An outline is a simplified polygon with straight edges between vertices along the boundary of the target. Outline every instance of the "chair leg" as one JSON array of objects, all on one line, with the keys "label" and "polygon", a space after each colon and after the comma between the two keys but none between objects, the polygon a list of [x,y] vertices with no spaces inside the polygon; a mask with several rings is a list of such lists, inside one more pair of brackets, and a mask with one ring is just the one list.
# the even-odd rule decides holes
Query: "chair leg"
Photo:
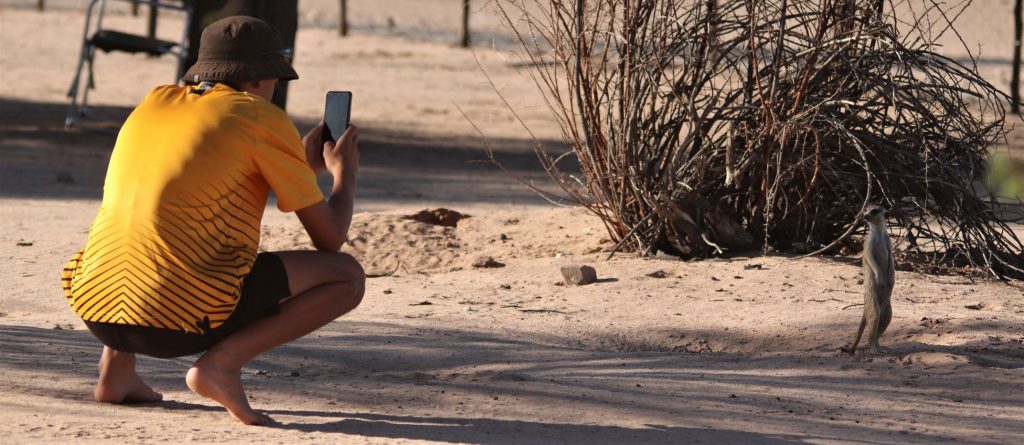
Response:
[{"label": "chair leg", "polygon": [[88,52],[91,48],[89,42],[83,42],[83,47],[80,55],[75,74],[66,97],[70,98],[70,103],[67,115],[65,121],[65,127],[68,128],[74,127],[79,121],[80,112],[78,99],[81,86],[82,76],[82,71],[86,62]]},{"label": "chair leg", "polygon": [[[65,127],[74,127],[83,113],[78,100],[81,92],[82,71],[87,61],[90,63],[90,74],[91,72],[91,59],[94,49],[89,39],[90,32],[94,9],[97,3],[102,3],[106,0],[90,0],[86,9],[84,28],[82,32],[82,45],[76,70],[68,95],[70,102],[68,113],[65,120]],[[101,8],[99,15],[102,16],[103,5]],[[81,104],[85,103],[84,99]]]},{"label": "chair leg", "polygon": [[88,105],[89,91],[95,89],[94,72],[94,61],[96,52],[96,48],[90,44],[87,59],[87,75],[86,86],[83,92],[82,99],[80,106],[80,115],[84,117],[89,112]]}]

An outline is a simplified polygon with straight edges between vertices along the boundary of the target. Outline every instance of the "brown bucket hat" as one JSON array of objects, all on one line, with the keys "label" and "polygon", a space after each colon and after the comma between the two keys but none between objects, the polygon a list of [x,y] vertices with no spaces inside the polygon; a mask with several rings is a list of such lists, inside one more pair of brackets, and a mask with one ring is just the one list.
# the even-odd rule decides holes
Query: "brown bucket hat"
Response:
[{"label": "brown bucket hat", "polygon": [[183,76],[182,81],[188,83],[197,83],[201,81],[217,81],[233,83],[274,79],[285,80],[298,80],[298,75],[288,61],[278,32],[266,22],[252,17],[242,16],[233,16],[216,21],[205,28],[201,35],[198,60]]}]

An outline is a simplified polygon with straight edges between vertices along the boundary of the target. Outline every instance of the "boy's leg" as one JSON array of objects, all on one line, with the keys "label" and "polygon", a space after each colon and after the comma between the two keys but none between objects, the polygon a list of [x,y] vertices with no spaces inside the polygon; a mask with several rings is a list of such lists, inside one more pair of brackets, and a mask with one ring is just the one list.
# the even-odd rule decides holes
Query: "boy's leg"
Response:
[{"label": "boy's leg", "polygon": [[108,403],[124,403],[157,402],[162,400],[162,395],[151,389],[137,374],[135,370],[136,359],[135,354],[118,351],[105,346],[98,366],[100,375],[94,390],[94,398],[97,402]]},{"label": "boy's leg", "polygon": [[249,405],[240,381],[241,367],[257,355],[282,344],[292,341],[313,331],[355,308],[360,302],[364,293],[365,277],[363,269],[355,259],[344,253],[293,251],[289,252],[274,252],[285,266],[292,296],[281,304],[280,314],[258,320],[232,334],[214,346],[195,363],[186,376],[186,382],[193,391],[223,405],[233,417],[245,424],[266,424],[270,419],[253,411]]}]

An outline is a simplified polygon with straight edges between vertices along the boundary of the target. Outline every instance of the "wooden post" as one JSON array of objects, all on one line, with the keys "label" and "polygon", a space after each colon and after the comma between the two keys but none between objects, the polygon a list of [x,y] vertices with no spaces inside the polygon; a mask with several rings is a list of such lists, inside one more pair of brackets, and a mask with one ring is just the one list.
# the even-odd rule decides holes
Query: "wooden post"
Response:
[{"label": "wooden post", "polygon": [[149,38],[155,38],[156,34],[157,20],[158,12],[158,8],[154,5],[150,3],[150,8],[149,12],[148,21],[147,34]]},{"label": "wooden post", "polygon": [[1022,57],[1022,26],[1022,22],[1024,14],[1024,6],[1021,5],[1024,0],[1016,0],[1014,11],[1015,34],[1014,51],[1011,82],[1011,99],[1012,97],[1011,111],[1020,114],[1021,97],[1020,94],[1020,81]]},{"label": "wooden post", "polygon": [[470,0],[459,0],[463,2],[460,35],[460,43],[461,47],[465,48],[469,47],[470,41],[469,27],[470,5]]},{"label": "wooden post", "polygon": [[340,0],[339,25],[339,36],[347,36],[348,32],[347,11],[347,0]]}]

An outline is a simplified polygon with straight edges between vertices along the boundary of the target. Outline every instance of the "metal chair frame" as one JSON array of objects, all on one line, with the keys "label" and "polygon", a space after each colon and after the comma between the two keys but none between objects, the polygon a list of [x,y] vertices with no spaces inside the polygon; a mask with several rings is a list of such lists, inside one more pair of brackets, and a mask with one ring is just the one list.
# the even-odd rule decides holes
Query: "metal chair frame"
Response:
[{"label": "metal chair frame", "polygon": [[[97,49],[95,41],[101,31],[105,31],[102,26],[107,0],[90,0],[86,10],[86,18],[82,40],[82,46],[75,74],[67,95],[70,100],[69,110],[65,122],[66,127],[73,127],[83,118],[87,118],[89,90],[95,88],[93,65]],[[185,25],[179,43],[167,42],[172,45],[160,45],[157,52],[141,50],[131,52],[146,52],[152,55],[173,54],[178,60],[175,81],[176,84],[183,74],[187,57],[186,46],[192,14],[191,1],[183,0],[176,3],[163,2],[159,0],[118,0],[131,3],[149,5],[157,10],[164,9],[183,12],[185,16]],[[120,36],[151,42],[163,42],[151,37],[137,36],[113,31]],[[84,92],[82,88],[82,72],[88,63]],[[96,11],[94,29],[93,24],[94,10]]]}]

